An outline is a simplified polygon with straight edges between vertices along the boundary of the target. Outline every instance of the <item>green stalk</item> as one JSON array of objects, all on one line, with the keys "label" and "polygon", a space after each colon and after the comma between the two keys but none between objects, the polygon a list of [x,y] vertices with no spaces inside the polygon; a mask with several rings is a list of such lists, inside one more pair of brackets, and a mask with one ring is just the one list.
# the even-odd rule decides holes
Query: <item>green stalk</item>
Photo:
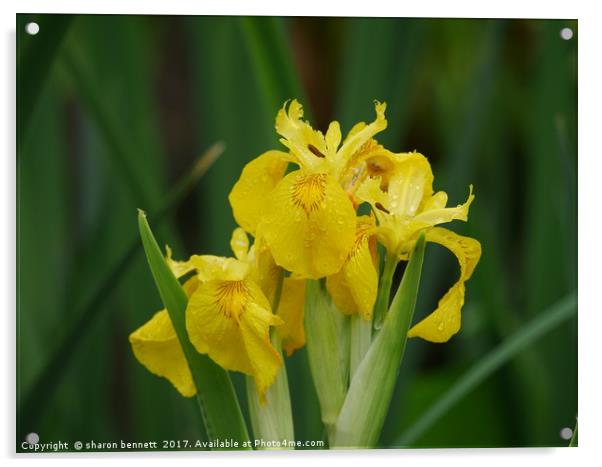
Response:
[{"label": "green stalk", "polygon": [[[294,441],[294,430],[292,412],[286,366],[283,361],[282,369],[278,372],[274,383],[266,390],[265,401],[261,401],[253,378],[246,375],[246,387],[250,418],[255,440],[268,442],[285,440]],[[284,275],[284,271],[280,268],[278,282],[272,305],[273,312],[277,314],[281,294]],[[272,344],[278,353],[282,356],[281,343],[277,333],[273,329],[271,337]],[[271,449],[258,444],[257,449]]]},{"label": "green stalk", "polygon": [[380,279],[378,292],[374,310],[374,329],[378,331],[382,327],[386,312],[389,306],[391,286],[393,277],[398,261],[397,256],[392,254],[387,254],[385,260],[382,274]]},{"label": "green stalk", "polygon": [[358,313],[351,316],[350,343],[350,379],[352,379],[356,370],[359,366],[364,357],[368,351],[372,340],[372,321],[363,319]]},{"label": "green stalk", "polygon": [[425,247],[424,233],[422,234],[417,243],[389,311],[379,332],[353,378],[336,424],[334,435],[331,439],[331,446],[340,447],[354,447],[361,448],[372,447],[377,443],[388,409],[403,356],[407,339],[407,333],[411,324],[419,286]]},{"label": "green stalk", "polygon": [[[187,298],[185,292],[167,264],[147,222],[144,212],[139,211],[138,220],[140,234],[151,272],[164,305],[167,310],[190,369],[197,391],[196,398],[209,440],[217,443],[221,440],[234,440],[237,444],[229,449],[250,449],[250,442],[245,422],[240,409],[239,403],[228,373],[206,355],[198,353],[189,340],[185,323],[185,312],[187,304]],[[222,448],[219,445],[211,448]]]},{"label": "green stalk", "polygon": [[306,280],[305,317],[306,345],[312,378],[320,404],[322,419],[330,439],[339,413],[345,399],[349,370],[349,337],[347,317],[335,307],[320,281],[314,280]]}]

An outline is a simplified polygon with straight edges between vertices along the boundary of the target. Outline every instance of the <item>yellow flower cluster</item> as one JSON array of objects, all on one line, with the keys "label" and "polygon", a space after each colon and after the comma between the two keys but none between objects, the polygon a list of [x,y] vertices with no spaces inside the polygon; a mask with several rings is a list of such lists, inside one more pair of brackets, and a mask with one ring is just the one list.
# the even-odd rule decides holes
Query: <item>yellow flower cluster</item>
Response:
[{"label": "yellow flower cluster", "polygon": [[[233,233],[231,244],[235,257],[193,256],[186,262],[174,262],[168,249],[167,260],[177,278],[192,274],[183,285],[189,299],[186,315],[186,326],[191,343],[225,369],[243,372],[253,377],[260,396],[272,384],[283,360],[270,341],[270,328],[274,326],[288,355],[305,344],[303,321],[305,279],[325,279],[327,289],[338,309],[345,314],[356,314],[371,321],[379,282],[376,242],[380,242],[397,261],[407,260],[420,234],[425,233],[426,240],[445,246],[456,256],[460,265],[460,277],[440,301],[436,310],[409,330],[408,336],[422,338],[434,342],[445,342],[460,329],[460,312],[464,302],[465,286],[482,254],[479,242],[435,225],[456,220],[466,221],[473,198],[472,187],[466,203],[447,208],[447,193],[433,190],[433,174],[428,160],[419,153],[394,153],[379,145],[374,136],[387,127],[384,103],[375,103],[376,117],[373,123],[357,123],[343,140],[338,122],[332,122],[324,135],[304,121],[302,107],[295,99],[277,113],[275,128],[288,151],[269,150],[247,164],[228,197],[239,226]],[[184,396],[194,395],[195,389],[187,364],[166,310],[162,310],[129,337],[136,358],[152,372],[169,379]],[[370,204],[371,215],[357,215],[361,203]],[[254,244],[250,248],[247,233],[255,237]],[[291,273],[282,279],[284,270]]]}]

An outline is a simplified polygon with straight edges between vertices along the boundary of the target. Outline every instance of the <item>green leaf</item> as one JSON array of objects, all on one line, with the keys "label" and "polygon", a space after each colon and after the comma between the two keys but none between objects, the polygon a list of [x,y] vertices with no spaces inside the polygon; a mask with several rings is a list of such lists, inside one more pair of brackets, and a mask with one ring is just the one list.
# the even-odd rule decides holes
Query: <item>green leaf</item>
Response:
[{"label": "green leaf", "polygon": [[168,266],[150,229],[144,213],[140,210],[138,218],[140,234],[149,265],[162,300],[167,310],[189,365],[197,391],[197,400],[205,425],[206,432],[210,440],[232,439],[238,442],[238,448],[243,448],[242,444],[249,440],[247,429],[231,382],[228,373],[211,360],[208,356],[198,353],[189,341],[185,323],[185,312],[187,304],[187,298],[184,291]]},{"label": "green leaf", "polygon": [[454,405],[494,372],[537,340],[560,324],[572,317],[576,310],[577,302],[574,292],[539,315],[529,323],[523,327],[482,358],[466,373],[421,416],[416,423],[407,430],[396,442],[394,446],[406,446],[411,444],[443,416]]},{"label": "green leaf", "polygon": [[425,247],[424,235],[421,235],[413,252],[401,282],[382,327],[352,379],[347,396],[338,418],[332,444],[338,447],[373,447],[378,440],[388,409],[407,341],[407,333],[411,324],[419,286]]}]

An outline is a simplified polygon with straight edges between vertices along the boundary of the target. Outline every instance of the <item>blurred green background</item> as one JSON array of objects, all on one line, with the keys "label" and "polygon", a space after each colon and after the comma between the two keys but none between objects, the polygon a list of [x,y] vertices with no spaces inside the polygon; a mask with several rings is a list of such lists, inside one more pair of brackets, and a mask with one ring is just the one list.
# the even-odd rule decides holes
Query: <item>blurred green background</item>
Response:
[{"label": "blurred green background", "polygon": [[[133,357],[126,337],[161,305],[137,241],[136,207],[153,213],[164,204],[170,190],[212,143],[223,140],[227,150],[196,186],[153,224],[160,243],[171,243],[178,258],[194,252],[227,255],[233,221],[227,195],[245,163],[278,144],[272,122],[285,99],[298,97],[315,127],[324,131],[331,120],[339,120],[346,132],[356,121],[373,119],[373,99],[387,102],[388,129],[377,138],[395,152],[417,149],[432,160],[436,188],[449,192],[451,205],[464,201],[469,183],[474,184],[476,197],[468,223],[451,226],[458,232],[476,237],[483,245],[483,258],[468,285],[462,332],[445,345],[410,340],[381,440],[382,447],[399,446],[402,434],[480,359],[576,288],[577,21],[511,20],[113,16],[17,15],[17,153],[18,205],[17,434],[37,432],[42,440],[141,441],[200,437],[195,402],[180,397],[166,380],[150,375]],[[559,430],[574,426],[577,413],[577,321],[575,316],[524,349],[507,364],[484,379],[409,444],[414,447],[565,446]],[[323,431],[303,349],[287,361],[298,440],[322,439]],[[428,245],[415,319],[431,311],[458,274],[454,256],[434,245]],[[23,26],[34,19],[40,26],[39,35],[27,36]],[[563,41],[559,31],[569,26],[575,35]],[[238,390],[244,394],[241,376],[233,375]]]}]

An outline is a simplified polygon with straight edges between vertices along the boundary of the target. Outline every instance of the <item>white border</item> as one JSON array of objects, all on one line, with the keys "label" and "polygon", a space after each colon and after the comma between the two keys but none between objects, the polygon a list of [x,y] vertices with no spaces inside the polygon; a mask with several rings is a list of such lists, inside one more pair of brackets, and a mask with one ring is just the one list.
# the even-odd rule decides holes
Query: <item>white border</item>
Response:
[{"label": "white border", "polygon": [[[89,0],[85,2],[70,0],[36,1],[1,1],[3,38],[3,70],[0,75],[3,109],[1,114],[0,137],[4,149],[1,170],[4,179],[1,184],[2,222],[0,249],[0,261],[2,265],[1,295],[5,301],[2,309],[4,320],[1,397],[5,415],[1,428],[2,455],[14,463],[15,365],[14,333],[15,285],[14,275],[15,255],[15,39],[15,12],[65,13],[176,14],[319,16],[387,16],[513,18],[578,18],[579,64],[579,300],[580,309],[579,334],[579,449],[497,449],[398,451],[355,451],[331,453],[300,452],[293,456],[280,453],[244,453],[119,454],[85,455],[86,462],[95,465],[122,460],[135,464],[162,464],[177,456],[178,461],[197,465],[205,463],[267,465],[343,462],[354,465],[364,464],[371,457],[378,462],[392,460],[414,466],[431,465],[435,462],[445,462],[445,466],[506,466],[510,463],[543,463],[547,466],[562,465],[599,458],[596,451],[601,439],[601,421],[600,400],[602,392],[599,373],[600,333],[602,329],[602,310],[596,299],[601,275],[598,271],[602,263],[600,235],[596,223],[601,217],[599,186],[601,170],[600,121],[602,75],[599,56],[601,42],[599,17],[587,1],[564,1],[528,2],[521,0],[490,2],[461,0],[445,1],[395,2],[391,0],[374,0],[353,3],[306,0],[297,2],[255,1],[222,1],[206,2],[186,0],[151,1],[147,0]],[[20,465],[42,460],[51,464],[81,463],[83,455],[49,455],[35,457],[21,456]]]}]

